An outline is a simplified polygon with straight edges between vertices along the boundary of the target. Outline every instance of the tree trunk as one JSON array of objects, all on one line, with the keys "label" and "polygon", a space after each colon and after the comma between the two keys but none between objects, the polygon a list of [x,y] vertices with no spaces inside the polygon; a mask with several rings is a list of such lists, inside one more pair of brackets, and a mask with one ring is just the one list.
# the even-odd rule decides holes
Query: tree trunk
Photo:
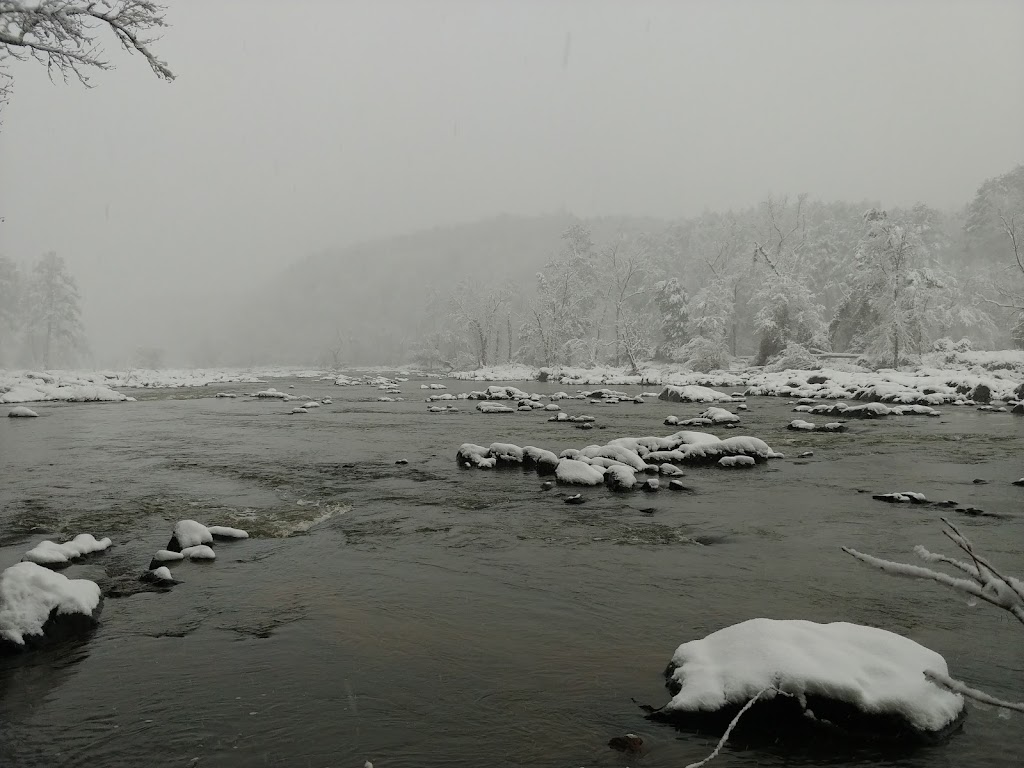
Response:
[{"label": "tree trunk", "polygon": [[45,369],[49,368],[52,332],[52,319],[48,319],[47,322],[46,332],[44,340],[43,359],[43,368]]},{"label": "tree trunk", "polygon": [[508,363],[512,362],[513,345],[512,338],[512,333],[511,318],[510,313],[507,317],[507,334],[508,356]]}]

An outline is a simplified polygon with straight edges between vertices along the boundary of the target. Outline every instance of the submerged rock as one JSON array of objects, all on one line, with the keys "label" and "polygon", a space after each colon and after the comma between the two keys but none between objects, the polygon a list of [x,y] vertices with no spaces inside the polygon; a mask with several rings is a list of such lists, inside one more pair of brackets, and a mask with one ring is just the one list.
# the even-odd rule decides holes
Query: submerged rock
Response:
[{"label": "submerged rock", "polygon": [[642,751],[643,745],[643,741],[641,737],[632,733],[628,733],[623,736],[616,736],[609,740],[608,745],[609,747],[618,751],[630,753],[637,753]]},{"label": "submerged rock", "polygon": [[584,504],[585,500],[580,493],[564,498],[564,503],[569,504]]}]

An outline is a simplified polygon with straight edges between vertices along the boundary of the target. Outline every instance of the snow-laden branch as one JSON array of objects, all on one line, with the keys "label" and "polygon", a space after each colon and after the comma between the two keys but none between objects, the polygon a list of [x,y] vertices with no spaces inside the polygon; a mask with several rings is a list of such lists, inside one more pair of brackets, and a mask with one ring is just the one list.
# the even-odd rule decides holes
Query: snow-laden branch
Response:
[{"label": "snow-laden branch", "polygon": [[1024,702],[1011,702],[999,699],[977,689],[971,687],[960,681],[931,670],[926,670],[923,675],[933,683],[950,691],[984,704],[1024,713]]},{"label": "snow-laden branch", "polygon": [[166,26],[164,6],[151,0],[107,0],[100,2],[85,0],[0,0],[0,105],[5,101],[13,86],[13,77],[6,69],[6,59],[22,61],[33,60],[45,66],[52,79],[57,74],[65,80],[74,78],[89,87],[89,70],[108,70],[113,66],[104,58],[98,35],[105,30],[113,34],[127,52],[141,54],[158,78],[169,81],[174,79],[173,71],[149,48],[157,40],[151,33]]},{"label": "snow-laden branch", "polygon": [[[1024,624],[1024,582],[1000,572],[988,559],[976,552],[973,544],[949,519],[941,518],[946,527],[943,533],[972,559],[970,563],[939,553],[934,553],[919,545],[913,550],[925,562],[946,564],[966,574],[968,578],[957,577],[925,567],[887,560],[868,555],[848,547],[843,547],[844,551],[859,560],[895,576],[934,581],[990,603],[1007,611]],[[1002,708],[1024,712],[1024,704],[1004,701],[936,671],[925,671],[925,677],[936,685],[980,702]]]}]

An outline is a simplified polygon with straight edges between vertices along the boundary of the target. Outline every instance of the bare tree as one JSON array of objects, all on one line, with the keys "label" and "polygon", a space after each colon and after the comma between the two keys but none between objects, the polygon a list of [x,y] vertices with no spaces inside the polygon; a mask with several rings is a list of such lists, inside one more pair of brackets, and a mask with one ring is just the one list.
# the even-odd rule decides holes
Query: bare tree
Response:
[{"label": "bare tree", "polygon": [[174,79],[174,75],[167,65],[153,53],[150,47],[156,39],[152,32],[166,26],[164,18],[165,8],[162,4],[145,0],[0,0],[0,108],[8,100],[13,87],[14,77],[8,70],[9,60],[25,61],[32,60],[45,66],[50,77],[60,76],[65,81],[76,79],[86,86],[90,85],[90,73],[94,70],[108,70],[113,67],[105,57],[100,37],[105,33],[111,33],[127,52],[141,55],[159,79],[169,81]]}]

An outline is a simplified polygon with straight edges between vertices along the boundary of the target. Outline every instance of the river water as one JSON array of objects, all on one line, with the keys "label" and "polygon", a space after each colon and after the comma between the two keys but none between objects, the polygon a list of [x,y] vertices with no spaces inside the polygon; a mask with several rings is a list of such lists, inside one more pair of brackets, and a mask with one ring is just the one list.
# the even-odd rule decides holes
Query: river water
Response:
[{"label": "river water", "polygon": [[[867,623],[897,631],[944,654],[954,674],[1004,697],[1020,699],[1024,684],[1022,629],[1009,615],[932,586],[888,578],[841,553],[842,544],[887,557],[911,558],[914,544],[949,552],[935,508],[887,505],[869,494],[909,489],[979,507],[1000,517],[955,517],[975,543],[1008,571],[1024,572],[1024,490],[1009,483],[1024,474],[1024,418],[946,407],[942,418],[911,417],[859,423],[844,435],[788,433],[792,405],[781,399],[753,398],[734,433],[759,436],[788,457],[748,470],[684,469],[693,493],[614,494],[602,488],[585,489],[583,506],[564,505],[565,489],[544,490],[533,472],[461,470],[453,458],[460,443],[505,441],[560,450],[629,435],[670,434],[665,415],[693,416],[703,407],[653,401],[602,406],[564,400],[565,411],[595,414],[604,431],[547,422],[547,412],[482,415],[464,401],[458,414],[427,414],[417,380],[403,384],[406,402],[380,403],[374,387],[338,387],[311,380],[281,380],[275,387],[335,402],[293,417],[290,403],[214,398],[214,389],[139,392],[136,404],[39,404],[39,420],[0,419],[0,569],[14,563],[37,541],[88,532],[115,540],[112,550],[64,573],[98,580],[108,594],[100,626],[87,641],[0,662],[0,766],[211,767],[288,766],[466,766],[681,766],[707,755],[715,739],[647,721],[637,704],[665,703],[664,668],[677,644],[754,616]],[[715,760],[718,767],[792,765],[1019,766],[1024,756],[1021,719],[973,707],[963,729],[945,743],[897,753],[784,744],[735,744]],[[247,528],[253,539],[218,546],[216,563],[181,563],[173,570],[182,583],[169,592],[133,592],[136,578],[182,517]],[[647,749],[639,758],[612,752],[606,741],[627,731],[642,735]],[[452,392],[482,388],[480,383],[446,382]],[[534,383],[522,387],[545,394],[564,387]]]}]

